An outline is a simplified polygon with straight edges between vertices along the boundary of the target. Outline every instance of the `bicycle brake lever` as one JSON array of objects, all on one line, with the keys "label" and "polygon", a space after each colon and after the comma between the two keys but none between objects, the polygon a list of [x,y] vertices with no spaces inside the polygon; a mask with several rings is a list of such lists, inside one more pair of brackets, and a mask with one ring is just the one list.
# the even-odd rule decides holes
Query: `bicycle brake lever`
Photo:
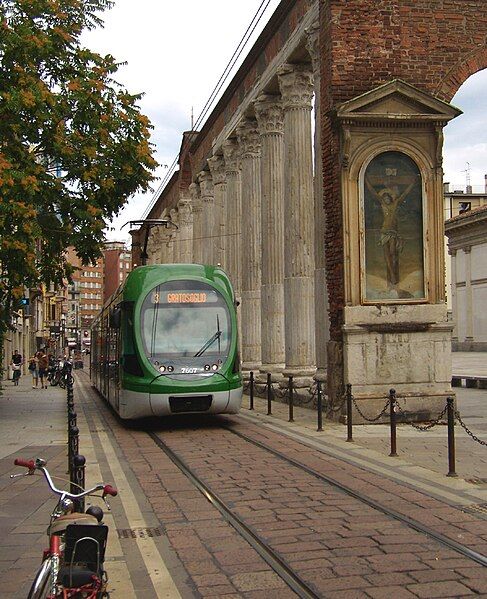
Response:
[{"label": "bicycle brake lever", "polygon": [[28,476],[34,473],[30,471],[29,471],[26,473],[12,474],[10,475],[10,479],[15,479],[15,478]]}]

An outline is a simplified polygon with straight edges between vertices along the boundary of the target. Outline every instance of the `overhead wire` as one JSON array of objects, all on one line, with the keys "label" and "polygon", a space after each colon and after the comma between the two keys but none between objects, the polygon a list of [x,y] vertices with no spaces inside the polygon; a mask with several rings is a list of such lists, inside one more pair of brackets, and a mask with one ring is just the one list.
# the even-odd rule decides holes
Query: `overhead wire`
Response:
[{"label": "overhead wire", "polygon": [[[262,0],[256,12],[228,62],[222,74],[215,85],[209,97],[193,125],[193,130],[197,130],[197,127],[201,124],[216,100],[217,96],[230,75],[235,65],[266,11],[271,1],[272,0]],[[173,174],[178,161],[178,154],[169,167],[164,177],[153,196],[153,197],[144,213],[142,218],[146,218],[157,201],[160,194]]]}]

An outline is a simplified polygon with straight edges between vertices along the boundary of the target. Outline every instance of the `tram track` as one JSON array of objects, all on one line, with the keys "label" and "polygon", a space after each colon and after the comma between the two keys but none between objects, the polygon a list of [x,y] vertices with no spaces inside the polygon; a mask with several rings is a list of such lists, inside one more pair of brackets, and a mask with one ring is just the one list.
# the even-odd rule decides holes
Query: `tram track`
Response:
[{"label": "tram track", "polygon": [[[300,598],[319,598],[324,596],[318,592],[282,558],[278,551],[274,550],[266,540],[262,538],[245,522],[244,518],[239,517],[231,507],[214,491],[210,487],[196,471],[162,439],[160,433],[152,432],[146,432],[154,442],[189,479],[192,483],[220,513],[225,520],[233,527],[266,562],[274,571]],[[287,464],[311,476],[388,517],[397,521],[438,544],[444,548],[449,549],[483,567],[487,566],[487,560],[486,556],[459,543],[413,519],[386,506],[362,493],[347,486],[329,476],[323,474],[271,447],[231,427],[222,426],[224,430],[232,434],[283,461]]]},{"label": "tram track", "polygon": [[[293,474],[289,467],[298,469],[306,477],[311,476],[317,481],[316,485],[323,483],[324,487],[333,487],[335,502],[324,503],[326,510],[321,512],[326,522],[328,511],[333,511],[338,504],[337,494],[349,497],[344,500],[350,506],[350,501],[359,502],[370,510],[375,510],[384,518],[397,521],[399,526],[407,527],[415,534],[420,534],[425,540],[410,541],[417,544],[418,555],[430,551],[433,556],[439,555],[440,562],[453,558],[452,551],[474,565],[487,566],[486,556],[389,507],[332,477],[306,464],[306,454],[299,460],[255,438],[253,429],[249,431],[235,420],[222,419],[217,426],[208,427],[207,421],[201,427],[201,436],[199,425],[183,426],[181,422],[174,429],[167,420],[162,430],[152,422],[152,431],[139,429],[141,433],[150,437],[152,441],[217,511],[221,516],[256,553],[296,596],[306,598],[318,598],[331,596],[328,587],[329,583],[336,584],[329,576],[319,581],[297,562],[303,557],[291,557],[287,550],[282,549],[283,541],[273,534],[272,526],[268,528],[266,522],[260,523],[248,509],[242,516],[242,507],[245,502],[239,504],[229,496],[229,483],[234,477],[226,478],[228,463],[216,477],[212,476],[212,465],[223,465],[227,456],[231,465],[236,455],[241,456],[240,464],[244,473],[235,470],[235,490],[245,488],[246,472],[250,471],[256,459],[262,459],[265,465],[261,467],[264,494],[265,500],[273,501],[272,492],[267,495],[266,470],[269,462],[275,463],[276,458],[284,464],[278,470],[287,470],[290,482],[288,489],[284,476],[282,487],[289,493],[295,479],[304,479],[298,474]],[[239,438],[242,444],[224,437],[225,445],[235,449],[230,456],[205,438],[205,430],[210,439],[222,439],[221,433]],[[346,553],[327,549],[327,534],[323,538],[323,554],[330,554],[332,563],[339,564]],[[289,525],[284,515],[281,520],[283,529]],[[354,520],[354,516],[342,525],[348,528]],[[382,553],[384,561],[390,559],[390,553]],[[297,494],[293,501],[297,504],[301,499]],[[314,515],[315,522],[321,517],[319,512]],[[246,444],[252,445],[255,449],[245,449]],[[367,560],[356,557],[357,561],[363,563]],[[339,583],[340,573],[334,574]],[[398,563],[402,555],[396,555]],[[212,432],[213,428],[217,432],[215,437]],[[320,452],[329,457],[326,451]],[[296,449],[288,447],[289,452]],[[441,548],[451,551],[442,552]],[[356,534],[351,527],[350,532]],[[225,481],[223,485],[218,482]]]},{"label": "tram track", "polygon": [[322,474],[300,462],[240,432],[229,428],[225,429],[252,444],[271,453],[277,457],[303,470],[309,474],[335,487],[348,495],[389,516],[405,524],[409,527],[431,538],[441,544],[451,549],[481,565],[487,568],[487,556],[474,551],[466,546],[459,543],[413,519],[381,504],[375,500],[361,493],[326,475]]}]

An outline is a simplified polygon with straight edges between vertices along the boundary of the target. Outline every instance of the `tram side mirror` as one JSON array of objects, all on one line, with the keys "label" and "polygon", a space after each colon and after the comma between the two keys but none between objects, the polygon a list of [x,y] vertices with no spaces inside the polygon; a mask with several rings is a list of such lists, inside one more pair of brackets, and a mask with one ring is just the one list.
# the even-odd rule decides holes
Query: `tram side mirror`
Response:
[{"label": "tram side mirror", "polygon": [[234,305],[236,309],[240,304],[240,301],[236,300],[234,300]]},{"label": "tram side mirror", "polygon": [[118,305],[117,307],[113,308],[110,313],[109,323],[111,328],[120,328],[121,322],[121,309]]}]

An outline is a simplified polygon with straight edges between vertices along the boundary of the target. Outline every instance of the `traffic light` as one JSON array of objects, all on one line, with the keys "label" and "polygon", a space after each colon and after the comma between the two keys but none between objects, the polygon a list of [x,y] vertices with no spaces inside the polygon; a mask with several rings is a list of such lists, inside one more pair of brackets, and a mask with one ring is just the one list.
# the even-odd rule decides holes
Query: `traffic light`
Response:
[{"label": "traffic light", "polygon": [[22,297],[24,298],[20,298],[19,303],[20,306],[28,306],[30,302],[28,297]]}]

